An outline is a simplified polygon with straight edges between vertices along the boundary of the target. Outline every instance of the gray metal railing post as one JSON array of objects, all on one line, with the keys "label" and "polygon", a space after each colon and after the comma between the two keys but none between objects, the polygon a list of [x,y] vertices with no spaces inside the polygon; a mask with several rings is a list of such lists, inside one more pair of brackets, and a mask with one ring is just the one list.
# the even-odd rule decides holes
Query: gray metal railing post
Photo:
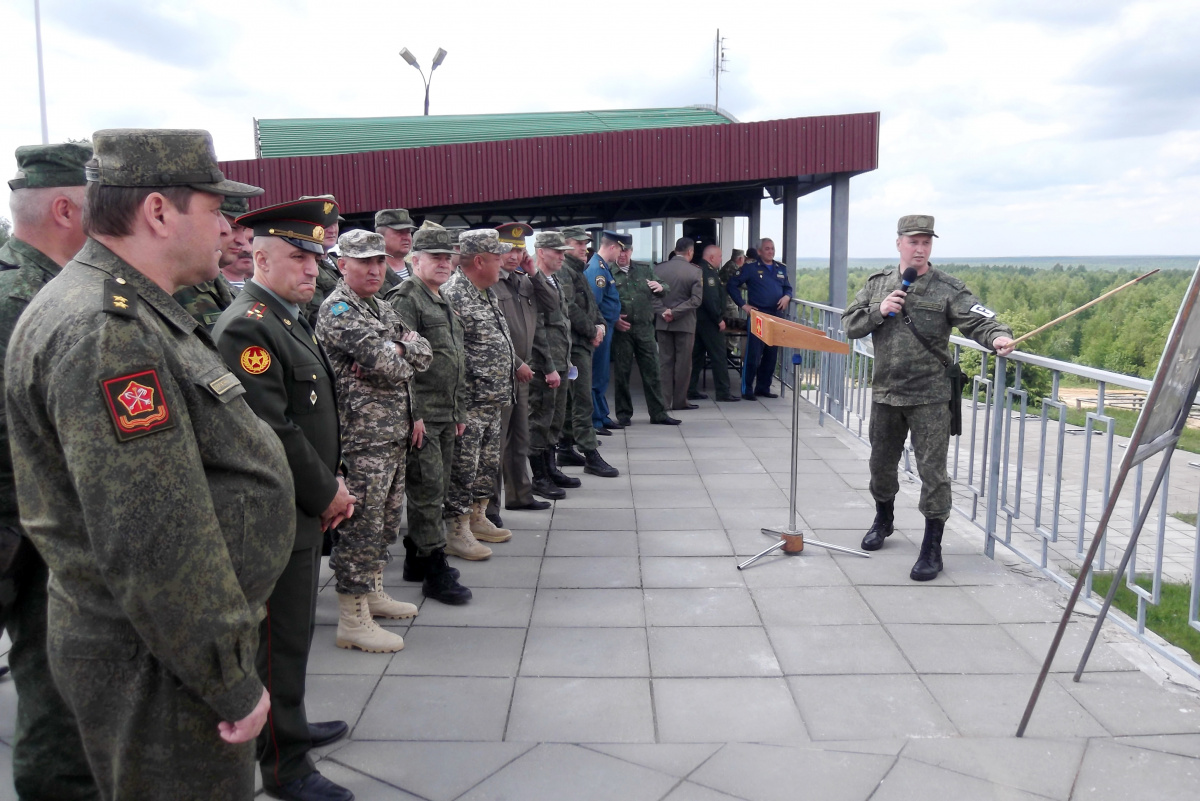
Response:
[{"label": "gray metal railing post", "polygon": [[991,424],[991,435],[992,447],[989,454],[986,479],[987,493],[987,500],[984,524],[985,541],[984,552],[990,558],[994,558],[995,552],[994,540],[997,530],[1000,497],[999,488],[1003,450],[999,445],[1005,426],[1005,412],[1006,376],[1007,358],[996,356],[995,361],[995,372],[993,382],[993,410]]}]

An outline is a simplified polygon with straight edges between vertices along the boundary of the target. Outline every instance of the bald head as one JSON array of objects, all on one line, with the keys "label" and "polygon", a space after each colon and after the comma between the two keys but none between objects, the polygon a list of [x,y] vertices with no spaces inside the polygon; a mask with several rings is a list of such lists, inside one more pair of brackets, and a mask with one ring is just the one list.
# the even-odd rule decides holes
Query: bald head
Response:
[{"label": "bald head", "polygon": [[705,247],[702,254],[702,259],[711,266],[718,268],[722,266],[722,251],[720,246],[714,244],[710,244]]}]

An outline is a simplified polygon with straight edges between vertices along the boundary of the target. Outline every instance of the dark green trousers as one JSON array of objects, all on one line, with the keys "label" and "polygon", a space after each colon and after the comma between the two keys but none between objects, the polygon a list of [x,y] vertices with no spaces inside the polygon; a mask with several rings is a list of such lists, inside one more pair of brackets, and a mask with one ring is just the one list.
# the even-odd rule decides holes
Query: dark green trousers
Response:
[{"label": "dark green trousers", "polygon": [[918,510],[928,519],[943,520],[948,518],[952,508],[951,487],[946,465],[950,433],[950,411],[947,402],[909,406],[893,406],[872,402],[869,430],[871,448],[870,461],[870,490],[875,501],[884,502],[893,500],[899,489],[897,470],[906,438],[910,432],[916,466],[922,483]]},{"label": "dark green trousers", "polygon": [[308,656],[315,627],[315,611],[320,563],[319,547],[293,551],[267,602],[265,619],[260,627],[260,639],[256,663],[259,676],[270,694],[271,702],[268,720],[259,736],[260,765],[264,786],[277,787],[309,775],[316,768],[308,753],[312,748],[304,702]]},{"label": "dark green trousers", "polygon": [[613,363],[613,380],[615,384],[615,404],[618,421],[632,417],[633,409],[630,381],[633,364],[637,364],[641,377],[647,408],[651,421],[660,420],[668,414],[662,391],[657,342],[653,324],[647,325],[635,325],[625,332],[615,331],[612,345]]},{"label": "dark green trousers", "polygon": [[417,546],[419,556],[429,556],[435,549],[445,547],[444,503],[449,487],[451,469],[456,445],[454,422],[426,422],[425,438],[421,448],[409,447],[407,459],[406,492],[408,529],[407,538]]},{"label": "dark green trousers", "polygon": [[711,368],[715,393],[718,397],[730,395],[730,381],[728,376],[726,343],[725,334],[719,330],[716,324],[700,319],[697,323],[693,348],[691,377],[688,391],[691,395],[698,391],[699,381],[704,369],[706,358],[711,361]]},{"label": "dark green trousers", "polygon": [[592,350],[573,345],[571,349],[571,362],[578,370],[577,378],[568,382],[569,386],[567,405],[565,416],[564,433],[585,452],[597,450],[597,436],[592,422],[593,408],[592,385]]},{"label": "dark green trousers", "polygon": [[567,399],[570,390],[569,383],[563,375],[563,382],[556,388],[550,388],[546,382],[544,375],[536,372],[529,384],[529,452],[536,452],[555,446],[563,433]]},{"label": "dark green trousers", "polygon": [[12,602],[0,605],[0,622],[7,631],[13,644],[7,659],[18,692],[12,766],[14,788],[22,801],[74,801],[78,799],[96,799],[100,796],[87,761],[75,718],[54,683],[47,653],[48,569],[30,540],[22,539],[12,572]]}]

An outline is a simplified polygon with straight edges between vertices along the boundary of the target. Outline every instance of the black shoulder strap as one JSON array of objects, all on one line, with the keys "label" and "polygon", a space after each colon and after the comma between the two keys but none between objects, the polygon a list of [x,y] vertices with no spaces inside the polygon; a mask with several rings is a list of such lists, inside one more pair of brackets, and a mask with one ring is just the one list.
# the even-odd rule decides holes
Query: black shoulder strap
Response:
[{"label": "black shoulder strap", "polygon": [[936,357],[941,364],[948,370],[951,366],[951,362],[947,359],[945,354],[936,349],[917,329],[907,312],[903,312],[903,319],[916,339],[932,354]]}]

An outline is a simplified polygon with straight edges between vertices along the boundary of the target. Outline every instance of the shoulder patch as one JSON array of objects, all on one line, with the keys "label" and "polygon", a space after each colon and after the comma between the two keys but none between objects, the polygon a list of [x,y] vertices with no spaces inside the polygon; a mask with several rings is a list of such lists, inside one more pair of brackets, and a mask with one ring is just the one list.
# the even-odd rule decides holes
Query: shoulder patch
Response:
[{"label": "shoulder patch", "polygon": [[606,288],[607,282],[605,276],[601,275],[597,275],[595,279],[595,285],[599,288]]},{"label": "shoulder patch", "polygon": [[106,279],[104,283],[104,304],[103,309],[106,313],[129,318],[137,318],[138,295],[126,284],[121,284],[112,279]]},{"label": "shoulder patch", "polygon": [[330,306],[330,313],[334,316],[339,316],[349,310],[349,306],[345,301],[340,301]]},{"label": "shoulder patch", "polygon": [[969,310],[970,312],[986,318],[995,318],[995,312],[979,304],[974,304]]},{"label": "shoulder patch", "polygon": [[168,408],[155,370],[151,370],[100,380],[106,403],[111,415],[118,441],[123,442],[138,438],[159,430],[174,428],[174,423]]},{"label": "shoulder patch", "polygon": [[258,302],[253,305],[247,312],[245,316],[248,318],[261,320],[267,308],[264,303]]},{"label": "shoulder patch", "polygon": [[247,373],[253,375],[258,375],[265,372],[270,366],[272,361],[270,353],[264,348],[259,346],[250,346],[245,349],[240,356],[239,363],[242,369]]},{"label": "shoulder patch", "polygon": [[718,280],[714,277],[711,276],[707,278],[707,285],[711,287],[712,286],[716,286]]}]

